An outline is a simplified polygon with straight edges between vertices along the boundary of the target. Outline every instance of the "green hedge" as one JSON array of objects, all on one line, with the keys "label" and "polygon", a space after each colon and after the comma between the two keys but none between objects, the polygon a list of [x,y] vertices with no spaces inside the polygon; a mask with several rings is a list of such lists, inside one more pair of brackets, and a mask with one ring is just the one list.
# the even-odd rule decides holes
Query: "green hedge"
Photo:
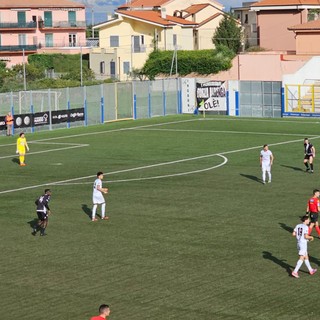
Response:
[{"label": "green hedge", "polygon": [[[37,66],[38,68],[49,69],[53,69],[57,72],[65,73],[66,72],[71,72],[75,70],[79,70],[80,66],[80,54],[34,54],[28,56],[28,63]],[[88,68],[88,54],[82,56],[83,69],[87,69]]]},{"label": "green hedge", "polygon": [[[184,76],[193,73],[204,74],[202,75],[218,73],[220,71],[231,69],[232,61],[235,55],[233,52],[224,46],[220,46],[215,50],[177,51],[177,67],[179,76]],[[145,75],[150,79],[154,79],[156,75],[162,74],[169,75],[171,70],[172,63],[174,55],[174,51],[154,51],[149,56],[144,66],[140,72]],[[176,61],[174,60],[172,71],[175,75],[176,65]]]}]

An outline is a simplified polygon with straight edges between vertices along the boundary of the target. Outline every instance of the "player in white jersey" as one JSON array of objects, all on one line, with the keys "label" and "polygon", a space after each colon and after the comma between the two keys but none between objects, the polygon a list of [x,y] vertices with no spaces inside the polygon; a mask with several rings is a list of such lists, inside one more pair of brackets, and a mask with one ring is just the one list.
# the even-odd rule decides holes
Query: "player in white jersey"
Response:
[{"label": "player in white jersey", "polygon": [[268,183],[271,183],[271,169],[273,162],[274,158],[272,153],[267,144],[266,143],[263,147],[263,148],[260,153],[260,165],[262,169],[262,183],[265,184],[266,182],[266,173],[268,173]]},{"label": "player in white jersey", "polygon": [[298,260],[295,268],[292,272],[292,276],[296,278],[299,278],[298,272],[304,261],[309,271],[310,275],[312,275],[318,270],[312,268],[309,261],[308,253],[307,249],[308,241],[312,241],[314,238],[308,234],[308,225],[310,222],[310,220],[308,216],[303,216],[301,219],[301,223],[296,226],[292,234],[297,240],[297,247],[299,256],[299,260]]},{"label": "player in white jersey", "polygon": [[92,221],[97,221],[96,217],[96,213],[98,205],[101,205],[101,219],[106,220],[110,219],[108,218],[110,217],[105,216],[105,210],[106,206],[105,199],[103,195],[104,194],[108,193],[108,188],[103,188],[102,186],[103,172],[98,172],[97,174],[97,178],[94,182],[93,189],[93,202],[92,217]]}]

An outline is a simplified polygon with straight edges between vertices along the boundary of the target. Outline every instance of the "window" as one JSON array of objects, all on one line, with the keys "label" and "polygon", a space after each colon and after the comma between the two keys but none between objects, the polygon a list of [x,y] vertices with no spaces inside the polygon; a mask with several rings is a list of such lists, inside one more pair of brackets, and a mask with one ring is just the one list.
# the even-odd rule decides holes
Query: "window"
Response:
[{"label": "window", "polygon": [[128,75],[130,72],[130,62],[126,61],[124,61],[123,64],[123,73]]},{"label": "window", "polygon": [[132,41],[133,41],[132,45],[133,47],[133,51],[134,53],[145,52],[146,48],[145,50],[144,39],[144,35],[140,35],[142,36],[132,36],[131,42]]},{"label": "window", "polygon": [[173,46],[176,46],[177,44],[177,35],[175,34],[173,34]]},{"label": "window", "polygon": [[76,26],[76,12],[74,11],[68,11],[68,22],[69,26],[74,27]]},{"label": "window", "polygon": [[100,63],[100,74],[105,74],[105,63],[106,62],[102,61]]},{"label": "window", "polygon": [[44,14],[44,26],[47,27],[52,27],[52,11],[45,11]]},{"label": "window", "polygon": [[23,27],[26,25],[26,12],[24,11],[18,11],[17,14],[18,26]]},{"label": "window", "polygon": [[46,34],[45,35],[45,46],[48,47],[53,47],[53,35],[52,33],[48,33]]},{"label": "window", "polygon": [[25,46],[26,44],[26,34],[19,34],[18,36],[19,42],[19,46]]},{"label": "window", "polygon": [[115,63],[116,62],[112,61],[110,63],[110,74],[111,78],[115,78],[115,74],[116,76],[115,72],[116,68]]},{"label": "window", "polygon": [[247,24],[248,24],[248,14],[245,14],[245,19],[244,23]]},{"label": "window", "polygon": [[110,36],[110,47],[119,47],[119,36]]},{"label": "window", "polygon": [[69,34],[69,47],[75,47],[76,45],[76,34]]}]

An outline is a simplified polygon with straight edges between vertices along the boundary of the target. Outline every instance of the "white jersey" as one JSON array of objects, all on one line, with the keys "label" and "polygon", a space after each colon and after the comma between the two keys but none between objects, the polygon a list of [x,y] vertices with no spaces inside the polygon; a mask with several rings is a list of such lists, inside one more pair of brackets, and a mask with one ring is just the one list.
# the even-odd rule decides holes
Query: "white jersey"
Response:
[{"label": "white jersey", "polygon": [[308,235],[309,230],[307,225],[306,225],[302,223],[300,224],[298,224],[294,229],[295,234],[296,232],[296,238],[298,243],[307,243],[307,239],[305,239],[305,235],[307,234]]},{"label": "white jersey", "polygon": [[307,249],[307,245],[308,241],[309,240],[305,239],[305,235],[308,234],[308,226],[304,224],[299,224],[294,228],[295,234],[296,232],[297,246],[299,256],[304,256],[308,254]]},{"label": "white jersey", "polygon": [[266,165],[270,165],[271,164],[271,160],[272,152],[269,150],[261,150],[260,155],[262,162],[262,164]]},{"label": "white jersey", "polygon": [[105,200],[103,196],[102,192],[97,189],[98,187],[102,188],[102,180],[97,178],[94,182],[93,189],[93,203],[96,204],[101,204],[105,202]]}]

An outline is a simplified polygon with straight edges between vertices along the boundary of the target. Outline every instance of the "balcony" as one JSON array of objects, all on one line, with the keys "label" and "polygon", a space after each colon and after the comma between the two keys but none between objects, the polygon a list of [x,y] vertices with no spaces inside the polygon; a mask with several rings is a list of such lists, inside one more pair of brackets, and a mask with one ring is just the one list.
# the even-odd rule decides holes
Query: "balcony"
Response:
[{"label": "balcony", "polygon": [[86,29],[86,22],[84,21],[54,21],[50,23],[45,22],[41,20],[39,20],[39,29],[51,30],[54,29]]},{"label": "balcony", "polygon": [[35,45],[14,45],[10,46],[0,46],[0,52],[3,53],[10,53],[8,52],[15,53],[22,52],[23,50],[26,52],[36,52],[37,50],[37,46]]},{"label": "balcony", "polygon": [[22,31],[35,30],[37,27],[37,23],[32,21],[32,22],[21,23],[1,22],[0,25],[0,30],[3,31]]},{"label": "balcony", "polygon": [[47,41],[49,42],[45,42],[45,40],[39,42],[37,46],[39,49],[48,48],[70,48],[79,47],[77,48],[84,47],[88,47],[88,45],[86,39],[81,39],[77,41],[69,41],[68,39],[62,40],[57,40],[53,42]]},{"label": "balcony", "polygon": [[146,46],[144,45],[140,45],[138,46],[134,46],[133,48],[133,52],[136,53],[145,53],[146,51]]}]

